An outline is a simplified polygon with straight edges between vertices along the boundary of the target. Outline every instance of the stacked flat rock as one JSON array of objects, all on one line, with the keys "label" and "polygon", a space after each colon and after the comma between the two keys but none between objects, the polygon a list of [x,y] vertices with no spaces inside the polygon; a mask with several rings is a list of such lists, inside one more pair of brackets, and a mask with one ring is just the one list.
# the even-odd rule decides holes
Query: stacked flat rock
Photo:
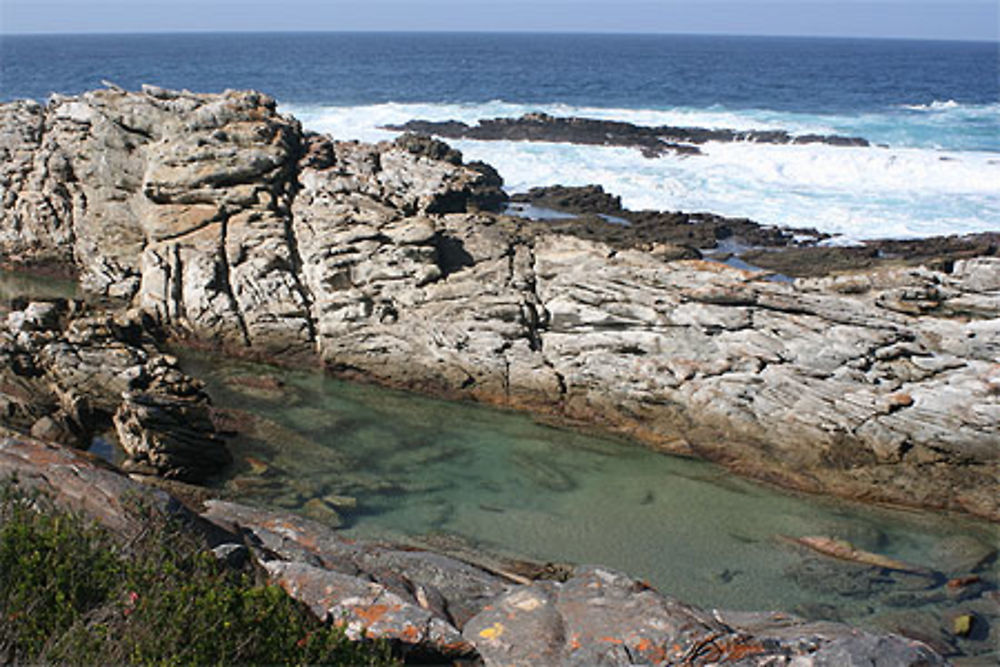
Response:
[{"label": "stacked flat rock", "polygon": [[0,327],[0,415],[3,419],[2,428],[11,428],[50,441],[87,449],[97,433],[111,427],[113,414],[118,440],[129,457],[126,466],[168,476],[197,482],[218,471],[230,461],[228,452],[209,417],[209,401],[200,382],[179,371],[176,359],[160,353],[147,329],[149,320],[137,311],[108,314],[87,314],[81,303],[58,300],[50,302],[32,302],[9,313],[6,327]]}]

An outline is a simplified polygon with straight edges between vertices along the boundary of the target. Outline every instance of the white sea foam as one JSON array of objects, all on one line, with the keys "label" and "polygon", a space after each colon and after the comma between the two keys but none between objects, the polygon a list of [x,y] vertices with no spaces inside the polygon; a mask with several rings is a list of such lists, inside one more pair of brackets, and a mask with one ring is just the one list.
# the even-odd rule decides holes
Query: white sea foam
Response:
[{"label": "white sea foam", "polygon": [[928,104],[903,105],[903,108],[911,110],[922,111],[939,111],[959,108],[961,105],[953,99],[943,101],[935,100]]},{"label": "white sea foam", "polygon": [[[738,143],[709,143],[702,147],[704,155],[647,159],[634,149],[546,143],[449,141],[469,158],[483,160],[498,168],[509,189],[517,191],[540,185],[581,185],[596,183],[621,196],[626,207],[710,212],[778,225],[811,227],[844,235],[840,242],[879,237],[919,237],[937,234],[1000,230],[1000,152],[954,151],[908,147],[842,147],[823,145],[781,145]],[[784,128],[794,133],[834,131],[822,118],[774,112],[735,112],[718,109],[635,110],[570,107],[563,105],[521,105],[498,101],[482,104],[384,104],[359,107],[288,107],[309,129],[329,133],[338,138],[376,141],[394,138],[396,134],[377,127],[414,119],[476,121],[483,118],[517,116],[530,111],[627,121],[636,124],[735,128]]]}]

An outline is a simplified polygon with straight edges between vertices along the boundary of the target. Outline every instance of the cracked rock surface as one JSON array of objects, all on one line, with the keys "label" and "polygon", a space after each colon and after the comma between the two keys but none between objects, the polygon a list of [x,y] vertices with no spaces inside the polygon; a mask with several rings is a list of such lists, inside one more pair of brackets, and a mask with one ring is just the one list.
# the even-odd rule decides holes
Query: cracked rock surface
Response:
[{"label": "cracked rock surface", "polygon": [[230,463],[230,456],[209,416],[210,403],[201,383],[178,370],[176,358],[160,353],[149,331],[149,318],[136,310],[114,313],[88,313],[83,303],[61,300],[29,302],[7,314],[6,326],[0,326],[0,435],[10,428],[47,440],[87,450],[95,436],[114,426],[118,440],[129,457],[125,466],[171,478],[200,481]]},{"label": "cracked rock surface", "polygon": [[334,372],[396,386],[521,408],[628,434],[662,450],[706,457],[743,474],[795,488],[875,501],[958,510],[1000,521],[1000,257],[969,257],[940,268],[888,267],[785,283],[674,251],[608,245],[486,211],[503,199],[496,174],[483,165],[463,165],[459,154],[434,140],[407,138],[370,146],[304,133],[296,120],[277,114],[273,99],[251,91],[199,96],[148,87],[138,94],[106,89],[41,105],[21,101],[0,106],[1,250],[9,259],[73,262],[91,294],[124,301],[155,317],[173,333],[272,358],[316,355]]},{"label": "cracked rock surface", "polygon": [[866,632],[835,623],[810,623],[784,614],[706,611],[683,604],[617,572],[595,567],[578,567],[561,582],[519,579],[446,555],[397,544],[344,539],[333,529],[293,514],[254,508],[212,499],[192,509],[165,492],[130,479],[97,458],[78,451],[25,436],[0,434],[0,480],[15,476],[19,486],[44,492],[61,508],[86,514],[126,541],[146,529],[139,507],[183,520],[176,525],[190,531],[224,560],[227,553],[245,550],[270,579],[321,617],[343,624],[351,637],[364,635],[392,640],[406,657],[438,664],[463,659],[486,665],[627,665],[708,664],[836,666],[867,665],[908,666],[945,664],[943,659],[926,645],[894,634]]}]

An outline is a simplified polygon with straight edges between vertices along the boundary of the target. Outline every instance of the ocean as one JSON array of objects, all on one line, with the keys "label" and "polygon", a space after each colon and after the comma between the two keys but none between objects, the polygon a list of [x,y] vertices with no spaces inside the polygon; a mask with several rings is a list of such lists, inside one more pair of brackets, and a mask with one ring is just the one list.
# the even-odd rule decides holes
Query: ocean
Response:
[{"label": "ocean", "polygon": [[901,238],[1000,230],[1000,47],[997,43],[647,35],[344,33],[174,34],[0,37],[0,99],[47,98],[51,93],[72,94],[101,86],[102,78],[134,90],[144,83],[203,92],[252,87],[271,94],[308,129],[330,133],[339,139],[384,140],[396,135],[378,127],[413,119],[466,121],[534,112],[627,121],[635,124],[744,129],[784,129],[790,132],[861,136],[872,142],[872,147],[714,143],[703,146],[704,155],[649,159],[628,148],[509,142],[449,141],[469,159],[482,159],[497,167],[511,192],[539,185],[596,183],[621,196],[626,207],[709,212],[786,226],[811,227],[839,235],[833,243],[852,243],[864,238]]}]

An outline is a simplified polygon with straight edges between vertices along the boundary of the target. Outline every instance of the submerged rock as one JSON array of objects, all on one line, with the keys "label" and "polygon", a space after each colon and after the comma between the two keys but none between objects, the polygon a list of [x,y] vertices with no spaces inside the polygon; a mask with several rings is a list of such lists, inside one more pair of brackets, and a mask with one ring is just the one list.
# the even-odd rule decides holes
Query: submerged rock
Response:
[{"label": "submerged rock", "polygon": [[998,551],[997,545],[987,543],[970,535],[957,535],[947,537],[936,543],[931,552],[936,564],[942,571],[956,575],[979,572],[983,571],[991,564],[996,562]]}]

